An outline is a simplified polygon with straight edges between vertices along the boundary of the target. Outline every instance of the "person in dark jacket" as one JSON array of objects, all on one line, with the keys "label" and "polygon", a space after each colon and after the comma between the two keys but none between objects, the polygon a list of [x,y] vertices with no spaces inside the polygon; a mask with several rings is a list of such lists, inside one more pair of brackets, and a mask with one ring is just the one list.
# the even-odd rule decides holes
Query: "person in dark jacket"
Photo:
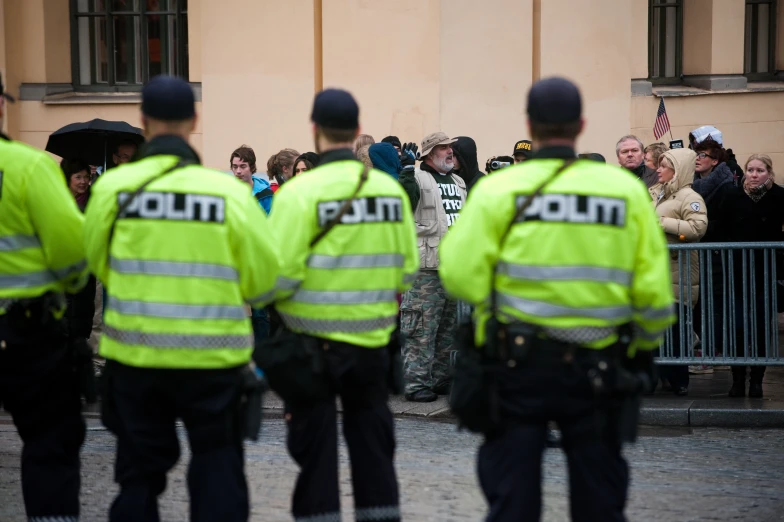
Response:
[{"label": "person in dark jacket", "polygon": [[468,192],[484,174],[478,167],[477,149],[475,141],[471,137],[459,136],[456,142],[452,145],[455,161],[455,167],[452,173],[461,177],[466,184],[466,188]]},{"label": "person in dark jacket", "polygon": [[645,183],[646,187],[650,188],[658,182],[658,175],[656,171],[646,166],[644,159],[644,147],[642,142],[635,135],[628,135],[620,138],[616,145],[616,153],[619,165],[631,172]]},{"label": "person in dark jacket", "polygon": [[[67,308],[65,315],[69,344],[80,342],[86,343],[92,332],[95,312],[96,280],[94,276],[90,275],[88,282],[82,290],[75,294],[66,293]],[[63,159],[60,164],[68,186],[80,210],[84,212],[89,199],[90,166],[83,161]]]},{"label": "person in dark jacket", "polygon": [[731,170],[725,162],[726,154],[720,143],[709,137],[694,145],[694,150],[697,155],[694,181],[692,186],[695,191],[703,197],[708,211],[709,228],[702,242],[727,242],[728,227],[732,217],[730,213],[733,206],[732,199],[738,196],[735,178]]},{"label": "person in dark jacket", "polygon": [[[765,278],[765,257],[768,257],[768,274],[772,273],[772,267],[776,260],[763,250],[753,250],[753,262],[747,257],[747,272],[744,278],[742,252],[736,251],[734,257],[735,289],[736,357],[754,356],[765,357],[767,345],[772,345],[774,336],[778,336],[776,317],[776,302],[765,298],[765,287],[772,296],[772,287],[777,284],[773,277]],[[729,227],[729,239],[736,242],[779,242],[784,240],[782,229],[784,225],[784,189],[774,182],[773,164],[769,156],[754,153],[747,161],[741,188],[737,189],[740,195],[734,202],[732,217]],[[745,397],[746,366],[732,366],[733,384],[729,392],[729,397]],[[765,366],[751,366],[748,397],[761,398],[763,394],[762,388]],[[756,293],[752,299],[751,290]]]},{"label": "person in dark jacket", "polygon": [[385,172],[398,181],[402,166],[398,152],[393,145],[387,142],[382,142],[370,146],[368,150],[369,157],[374,168]]},{"label": "person in dark jacket", "polygon": [[[708,218],[708,229],[702,239],[702,243],[723,243],[731,241],[730,228],[737,207],[736,202],[740,195],[733,175],[725,162],[725,152],[720,142],[713,139],[713,135],[702,136],[702,141],[694,142],[692,146],[696,154],[694,181],[691,188],[704,199]],[[728,260],[728,253],[717,250],[712,250],[707,253],[708,261],[711,265],[711,284],[703,295],[708,299],[701,299],[695,308],[694,321],[695,332],[700,338],[700,344],[697,348],[718,355],[725,353],[723,328],[726,287],[725,283],[730,275],[726,272]],[[712,316],[703,330],[702,309],[712,310]],[[703,373],[711,370],[704,368],[693,368]],[[711,323],[713,327],[709,332],[707,328]]]}]

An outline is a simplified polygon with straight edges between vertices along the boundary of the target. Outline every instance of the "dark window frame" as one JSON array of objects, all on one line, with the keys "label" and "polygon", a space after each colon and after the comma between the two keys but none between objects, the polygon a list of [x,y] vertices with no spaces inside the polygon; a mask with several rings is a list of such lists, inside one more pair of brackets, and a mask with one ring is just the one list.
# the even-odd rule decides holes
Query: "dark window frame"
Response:
[{"label": "dark window frame", "polygon": [[[121,11],[112,9],[112,0],[105,0],[106,11],[78,11],[78,0],[70,0],[71,72],[73,89],[77,92],[140,92],[149,78],[149,51],[146,46],[148,42],[148,25],[144,23],[145,17],[151,14],[173,16],[178,33],[176,53],[176,75],[188,80],[184,73],[189,73],[187,39],[187,1],[177,0],[175,9],[148,11],[145,0],[140,0],[138,11]],[[113,17],[118,15],[135,16],[140,20],[140,40],[143,44],[137,59],[141,61],[141,84],[117,84],[115,80],[115,57],[111,50],[115,48]],[[80,81],[79,28],[78,22],[80,18],[103,18],[106,24],[107,82],[82,85]],[[89,65],[92,74],[95,67],[95,56],[91,50]]]},{"label": "dark window frame", "polygon": [[744,33],[748,22],[746,11],[748,6],[752,6],[751,33],[752,39],[748,42],[750,46],[750,60],[751,64],[757,64],[757,38],[759,23],[759,17],[758,6],[762,4],[769,4],[768,39],[768,72],[749,71],[750,65],[746,60],[747,52],[746,45],[749,34],[744,34],[744,76],[751,81],[757,81],[774,80],[776,76],[776,38],[777,24],[776,24],[778,4],[778,0],[745,0],[744,5]]},{"label": "dark window frame", "polygon": [[[683,51],[683,27],[684,11],[683,0],[664,0],[655,4],[655,0],[649,0],[648,35],[648,62],[649,68],[648,80],[655,85],[672,85],[682,83]],[[654,76],[654,63],[657,53],[662,64],[666,55],[666,24],[660,24],[656,48],[654,44],[654,21],[658,10],[665,10],[669,8],[675,8],[676,14],[675,57],[675,75],[670,77],[664,76]]]}]

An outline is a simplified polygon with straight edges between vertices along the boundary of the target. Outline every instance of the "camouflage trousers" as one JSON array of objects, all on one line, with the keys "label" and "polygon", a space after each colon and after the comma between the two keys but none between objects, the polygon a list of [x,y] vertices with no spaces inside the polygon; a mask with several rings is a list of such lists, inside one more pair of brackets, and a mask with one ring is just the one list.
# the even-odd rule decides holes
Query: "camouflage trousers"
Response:
[{"label": "camouflage trousers", "polygon": [[419,273],[411,289],[404,294],[400,310],[401,333],[406,341],[403,346],[405,393],[412,393],[419,390],[433,387],[444,382],[449,377],[449,367],[450,353],[453,348],[457,325],[457,302],[448,298],[439,278],[437,271],[424,271]]}]

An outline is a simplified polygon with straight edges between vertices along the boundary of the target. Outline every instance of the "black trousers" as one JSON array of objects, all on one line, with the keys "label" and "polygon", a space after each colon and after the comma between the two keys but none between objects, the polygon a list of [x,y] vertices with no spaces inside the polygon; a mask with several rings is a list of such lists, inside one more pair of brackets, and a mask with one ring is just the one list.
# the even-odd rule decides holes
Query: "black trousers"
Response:
[{"label": "black trousers", "polygon": [[191,501],[190,521],[247,521],[249,514],[249,501],[244,469],[244,460],[239,407],[242,389],[239,369],[215,370],[179,370],[134,368],[108,360],[105,371],[105,393],[103,409],[103,422],[117,437],[117,452],[115,466],[115,480],[120,486],[120,492],[110,508],[109,521],[147,522],[160,520],[157,498],[165,490],[167,473],[179,460],[180,450],[175,423],[180,418],[184,423],[192,453],[187,476],[188,489]]},{"label": "black trousers", "polygon": [[[385,348],[371,349],[340,343],[331,343],[326,355],[327,370],[333,381],[335,391],[341,398],[343,409],[343,431],[349,451],[356,516],[356,521],[400,521],[398,486],[393,462],[395,447],[393,417],[387,405],[387,384],[388,354]],[[317,404],[286,404],[286,417],[288,425],[287,445],[290,453],[301,469],[293,494],[292,511],[295,520],[316,520],[308,517],[322,516],[318,520],[340,520],[340,500],[338,476],[338,448],[337,415],[334,395]]]},{"label": "black trousers", "polygon": [[607,425],[601,420],[608,412],[593,395],[585,372],[572,367],[563,369],[498,369],[503,429],[485,438],[478,455],[478,471],[480,484],[489,504],[488,522],[524,522],[541,520],[541,505],[542,457],[545,447],[548,421],[555,421],[562,432],[562,447],[568,462],[571,519],[578,522],[620,522],[626,520],[623,513],[627,498],[629,475],[627,465],[621,454],[621,444],[614,435],[613,424]]},{"label": "black trousers", "polygon": [[11,415],[23,444],[21,463],[22,492],[28,518],[73,519],[79,516],[80,466],[79,452],[85,436],[85,425],[81,415],[81,403],[78,381],[67,345],[64,325],[53,321],[44,327],[27,332],[20,332],[4,314],[0,319],[0,342],[5,343],[0,349],[0,403]]}]

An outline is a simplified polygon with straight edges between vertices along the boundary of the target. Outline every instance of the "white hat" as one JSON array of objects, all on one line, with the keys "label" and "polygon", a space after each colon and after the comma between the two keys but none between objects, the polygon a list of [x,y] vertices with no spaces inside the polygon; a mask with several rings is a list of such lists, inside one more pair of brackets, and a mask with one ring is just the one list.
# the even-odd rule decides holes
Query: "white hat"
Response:
[{"label": "white hat", "polygon": [[706,125],[696,129],[690,133],[690,138],[692,138],[697,145],[709,137],[723,147],[723,140],[722,133],[717,128],[712,126]]}]

